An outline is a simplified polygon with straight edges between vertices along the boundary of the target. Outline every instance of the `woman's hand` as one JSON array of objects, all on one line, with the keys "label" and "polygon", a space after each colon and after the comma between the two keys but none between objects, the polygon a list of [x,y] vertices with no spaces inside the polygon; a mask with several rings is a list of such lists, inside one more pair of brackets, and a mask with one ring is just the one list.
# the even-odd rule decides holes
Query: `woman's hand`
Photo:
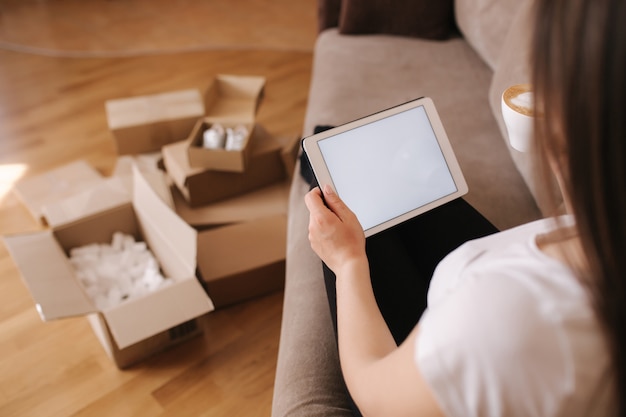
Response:
[{"label": "woman's hand", "polygon": [[314,188],[305,197],[305,203],[310,212],[309,229],[309,238],[312,248],[331,270],[338,274],[340,269],[355,261],[358,262],[367,261],[365,250],[365,237],[361,226],[356,216],[343,202],[330,186],[324,187],[325,205],[319,188]]}]

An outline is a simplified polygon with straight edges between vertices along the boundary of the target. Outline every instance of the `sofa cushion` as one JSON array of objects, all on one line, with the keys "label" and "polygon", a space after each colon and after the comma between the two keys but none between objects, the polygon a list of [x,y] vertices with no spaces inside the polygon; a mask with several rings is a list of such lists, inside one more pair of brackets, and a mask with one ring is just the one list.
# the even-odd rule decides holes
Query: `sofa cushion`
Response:
[{"label": "sofa cushion", "polygon": [[506,37],[512,21],[524,0],[455,0],[455,12],[457,25],[463,35],[468,42],[492,69],[496,68],[503,42]]},{"label": "sofa cushion", "polygon": [[428,39],[446,39],[454,32],[454,25],[453,0],[395,0],[392,7],[388,0],[342,0],[339,21],[339,33],[352,35],[371,34],[385,34],[418,37]]}]

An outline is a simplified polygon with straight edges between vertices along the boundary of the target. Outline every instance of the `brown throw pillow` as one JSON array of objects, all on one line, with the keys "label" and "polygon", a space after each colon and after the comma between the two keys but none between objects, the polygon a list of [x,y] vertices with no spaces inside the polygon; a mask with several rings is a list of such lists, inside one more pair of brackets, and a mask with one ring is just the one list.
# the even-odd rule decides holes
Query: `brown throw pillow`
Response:
[{"label": "brown throw pillow", "polygon": [[339,18],[341,7],[341,0],[318,0],[318,31],[321,32],[326,29],[340,26],[339,25]]},{"label": "brown throw pillow", "polygon": [[454,18],[453,0],[341,0],[341,7],[339,19],[339,32],[343,34],[355,35],[362,34],[386,34],[415,37],[438,40],[447,39],[456,33]]}]

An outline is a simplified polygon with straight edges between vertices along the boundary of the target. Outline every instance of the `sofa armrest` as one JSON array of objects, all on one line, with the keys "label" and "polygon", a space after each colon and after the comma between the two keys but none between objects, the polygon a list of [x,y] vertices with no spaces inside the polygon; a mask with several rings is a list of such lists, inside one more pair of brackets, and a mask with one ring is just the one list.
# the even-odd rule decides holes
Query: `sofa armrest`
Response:
[{"label": "sofa armrest", "polygon": [[[293,179],[290,193],[286,276],[282,323],[278,359],[275,379],[272,417],[347,417],[352,416],[340,368],[337,347],[325,288],[321,261],[311,249],[307,238],[308,230],[308,211],[304,204],[304,196],[310,187],[297,173]],[[300,169],[298,161],[296,172]]]}]

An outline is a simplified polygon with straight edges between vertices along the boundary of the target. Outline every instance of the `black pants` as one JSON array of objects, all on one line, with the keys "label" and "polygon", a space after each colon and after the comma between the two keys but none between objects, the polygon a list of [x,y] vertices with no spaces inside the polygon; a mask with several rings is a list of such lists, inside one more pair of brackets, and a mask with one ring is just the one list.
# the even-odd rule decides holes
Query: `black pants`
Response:
[{"label": "black pants", "polygon": [[[378,306],[397,344],[399,344],[406,338],[417,323],[426,307],[426,297],[431,278],[437,264],[449,253],[467,241],[497,232],[494,226],[463,199],[457,199],[399,225],[370,237],[366,241],[366,249],[369,261],[372,286]],[[337,317],[335,281],[335,274],[323,264],[324,278],[335,332],[337,336]],[[360,416],[358,409],[350,397],[354,415]]]}]

